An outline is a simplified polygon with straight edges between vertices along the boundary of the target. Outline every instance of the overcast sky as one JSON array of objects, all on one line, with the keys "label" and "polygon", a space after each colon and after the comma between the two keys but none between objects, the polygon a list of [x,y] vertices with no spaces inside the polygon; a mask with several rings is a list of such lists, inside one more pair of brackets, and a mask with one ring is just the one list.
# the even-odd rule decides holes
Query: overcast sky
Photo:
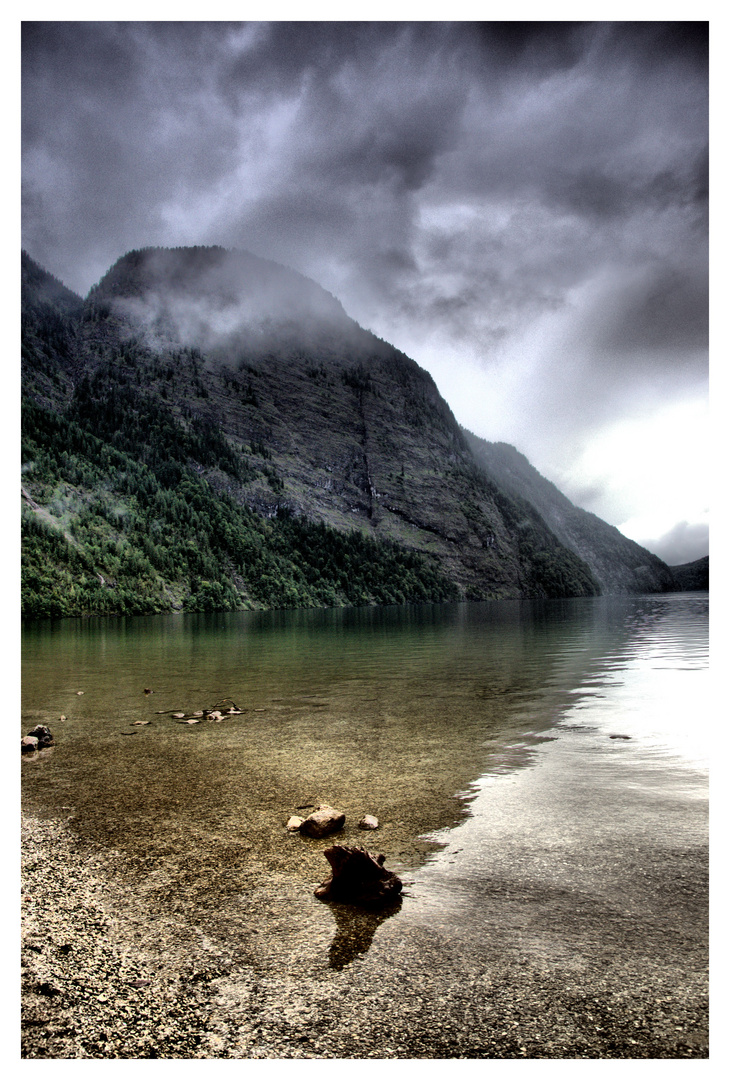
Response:
[{"label": "overcast sky", "polygon": [[135,247],[214,243],[248,250],[294,267],[337,295],[350,315],[428,368],[459,421],[484,439],[510,441],[571,498],[674,564],[708,553],[707,378],[707,39],[705,23],[64,23],[25,23],[23,38],[23,243],[30,255],[83,295],[120,255]]}]

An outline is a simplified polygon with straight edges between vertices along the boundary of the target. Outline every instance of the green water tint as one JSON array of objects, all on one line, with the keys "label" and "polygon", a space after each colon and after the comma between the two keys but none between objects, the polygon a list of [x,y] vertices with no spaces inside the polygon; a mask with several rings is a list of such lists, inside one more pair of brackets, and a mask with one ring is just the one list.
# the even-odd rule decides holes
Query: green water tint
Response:
[{"label": "green water tint", "polygon": [[[329,872],[322,852],[333,840],[313,841],[285,831],[286,818],[324,801],[347,813],[347,823],[335,842],[362,845],[386,855],[386,866],[407,879],[438,846],[428,835],[463,821],[475,783],[484,773],[509,771],[528,764],[600,657],[613,656],[642,620],[636,599],[430,605],[403,607],[71,620],[29,625],[23,635],[23,734],[38,722],[50,725],[57,747],[23,761],[23,798],[27,810],[66,819],[79,836],[118,853],[119,873],[135,886],[146,913],[160,912],[160,930],[180,945],[204,931],[240,959],[263,967],[319,963],[338,969],[367,949],[383,917],[318,903],[311,891]],[[169,713],[209,709],[229,698],[244,711],[219,723],[180,724]],[[376,833],[358,831],[357,822],[366,813],[376,814],[382,826]],[[657,601],[646,598],[646,615],[651,620]]]}]

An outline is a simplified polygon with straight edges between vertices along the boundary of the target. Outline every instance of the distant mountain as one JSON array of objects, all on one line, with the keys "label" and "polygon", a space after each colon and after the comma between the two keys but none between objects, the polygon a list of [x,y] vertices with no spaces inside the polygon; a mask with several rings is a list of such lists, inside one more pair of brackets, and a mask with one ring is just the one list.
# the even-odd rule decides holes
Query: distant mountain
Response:
[{"label": "distant mountain", "polygon": [[[29,615],[375,603],[431,600],[580,596],[599,592],[595,543],[584,545],[586,555],[567,543],[529,485],[511,484],[474,449],[474,438],[461,430],[430,376],[412,360],[350,319],[334,297],[301,275],[255,256],[216,248],[146,249],[122,256],[83,301],[23,254],[23,436],[24,612]],[[609,591],[667,587],[660,560],[635,547],[631,574],[603,573]]]},{"label": "distant mountain", "polygon": [[709,555],[688,563],[673,566],[669,567],[674,577],[676,588],[680,591],[704,591],[709,589]]},{"label": "distant mountain", "polygon": [[536,508],[558,539],[589,565],[604,594],[626,594],[667,591],[676,588],[673,572],[663,561],[593,514],[577,507],[553,484],[542,476],[519,451],[504,442],[491,443],[464,430],[465,436],[475,458],[491,479],[512,495],[524,497]]}]

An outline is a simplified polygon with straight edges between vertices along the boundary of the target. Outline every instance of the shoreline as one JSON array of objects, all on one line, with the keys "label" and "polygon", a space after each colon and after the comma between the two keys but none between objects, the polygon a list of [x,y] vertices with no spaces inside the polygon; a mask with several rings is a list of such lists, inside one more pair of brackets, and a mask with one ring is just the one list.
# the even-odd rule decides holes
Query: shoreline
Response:
[{"label": "shoreline", "polygon": [[[499,941],[476,941],[473,950],[418,911],[418,900],[404,899],[405,918],[388,919],[369,950],[339,967],[276,972],[233,961],[202,927],[178,926],[184,946],[177,950],[159,917],[124,883],[121,859],[78,840],[64,823],[23,815],[22,1058],[316,1059],[321,1058],[523,1059],[707,1058],[705,1003],[698,979],[676,970],[676,989],[659,968],[626,974],[620,985],[611,969],[617,958],[597,940],[590,970],[578,972],[562,962],[521,956]],[[534,884],[516,888],[513,880],[500,900],[505,912],[530,910],[538,921],[550,905]],[[702,858],[685,859],[687,874],[701,881]],[[568,906],[561,914],[568,936],[572,931]]]}]

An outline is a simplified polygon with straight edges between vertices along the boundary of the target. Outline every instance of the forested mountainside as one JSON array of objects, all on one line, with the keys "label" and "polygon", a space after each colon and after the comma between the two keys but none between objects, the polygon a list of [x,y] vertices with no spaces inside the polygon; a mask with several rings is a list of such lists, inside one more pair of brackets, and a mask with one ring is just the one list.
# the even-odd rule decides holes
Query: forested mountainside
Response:
[{"label": "forested mountainside", "polygon": [[464,429],[464,434],[476,460],[494,481],[510,494],[523,496],[535,507],[560,541],[589,565],[601,588],[601,593],[612,594],[670,591],[678,587],[671,569],[660,559],[593,514],[577,507],[553,484],[542,476],[518,450],[508,444],[487,442]]},{"label": "forested mountainside", "polygon": [[478,464],[464,435],[430,377],[413,360],[350,320],[336,299],[299,274],[248,254],[216,248],[135,250],[120,259],[83,300],[23,254],[23,612],[29,616],[384,603],[433,600],[594,595],[600,588],[586,561],[569,549],[523,491],[512,490]]},{"label": "forested mountainside", "polygon": [[699,559],[683,564],[670,566],[678,591],[704,591],[709,590],[709,556],[705,556]]}]

